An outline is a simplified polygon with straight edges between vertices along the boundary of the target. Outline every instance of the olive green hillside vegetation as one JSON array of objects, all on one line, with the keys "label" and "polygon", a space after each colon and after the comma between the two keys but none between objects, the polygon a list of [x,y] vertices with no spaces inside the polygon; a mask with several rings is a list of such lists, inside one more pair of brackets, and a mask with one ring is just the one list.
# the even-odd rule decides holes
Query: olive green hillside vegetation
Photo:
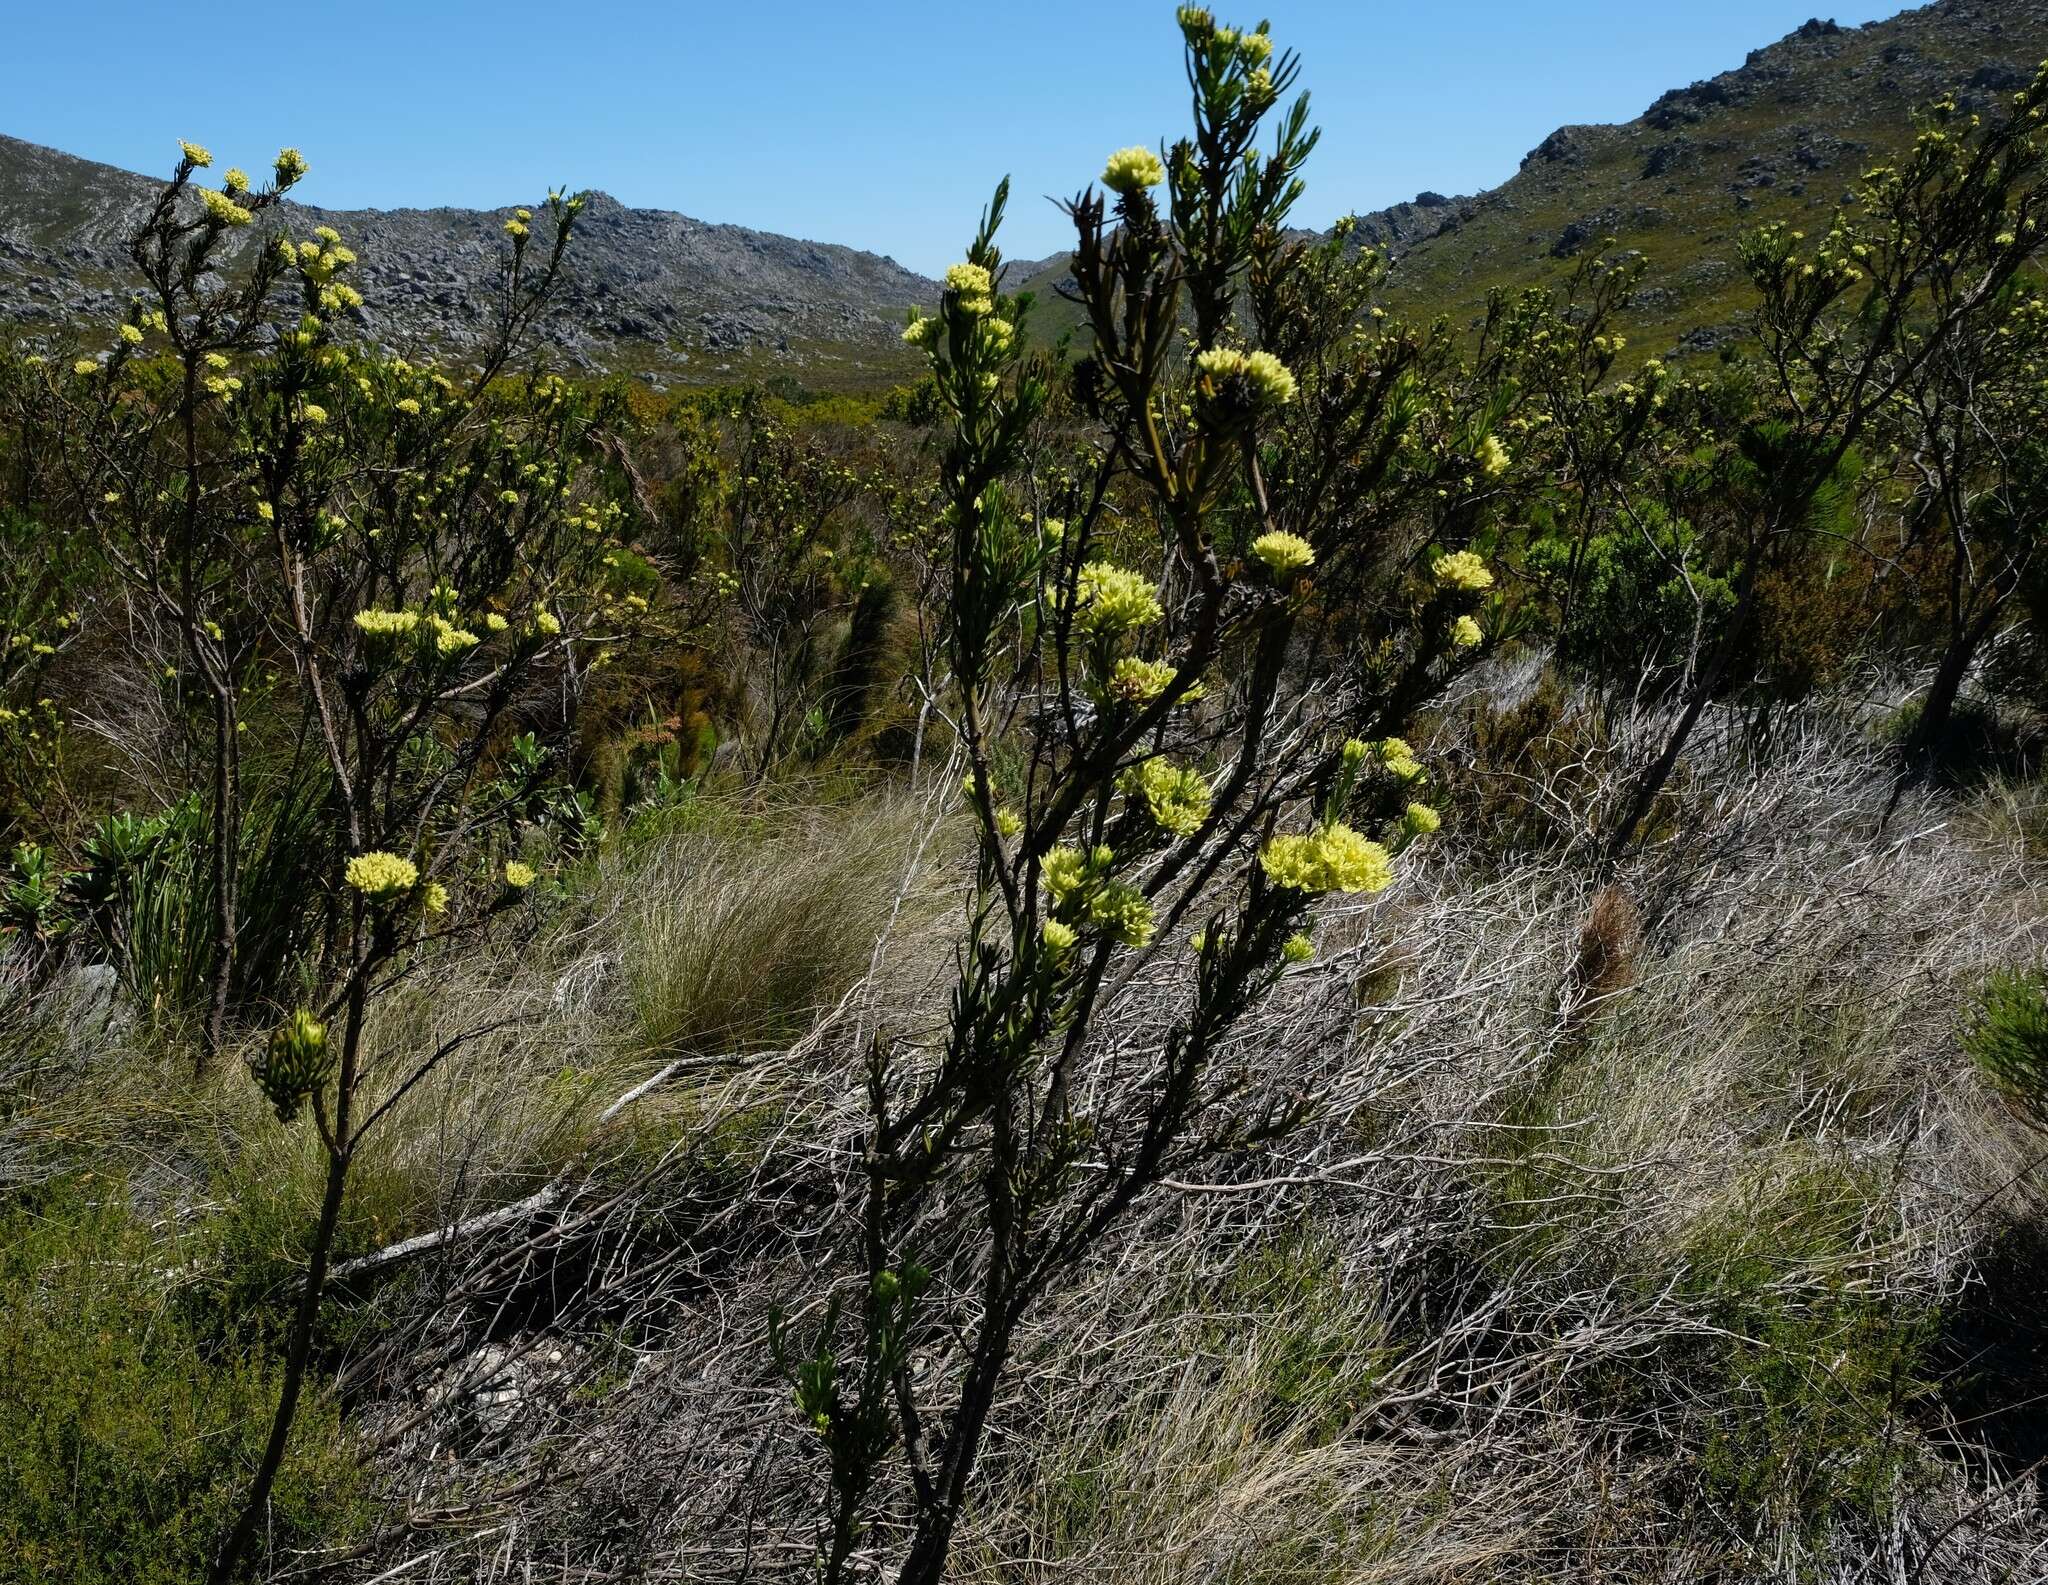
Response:
[{"label": "olive green hillside vegetation", "polygon": [[[902,294],[896,389],[832,397],[779,380],[669,392],[577,372],[557,332],[607,208],[566,190],[489,218],[490,283],[464,356],[399,355],[362,330],[393,278],[377,245],[293,204],[308,159],[287,148],[255,180],[190,142],[117,233],[131,284],[97,322],[0,351],[0,1576],[30,1580],[1216,1581],[2013,1582],[2048,1567],[2040,1401],[2048,1389],[2048,888],[2048,561],[2048,311],[2039,292],[2048,78],[1932,84],[1811,224],[1759,213],[1736,241],[1726,358],[1643,356],[1660,260],[1598,241],[1456,314],[1416,313],[1372,228],[1298,229],[1318,133],[1283,37],[1183,5],[1170,18],[1191,90],[1189,127],[1076,172],[1062,303],[1005,260],[1001,179],[941,281]],[[1764,55],[1687,127],[1763,107],[1761,86],[1947,21],[1972,59],[1994,8],[1958,1],[1852,37],[1817,27]]]}]

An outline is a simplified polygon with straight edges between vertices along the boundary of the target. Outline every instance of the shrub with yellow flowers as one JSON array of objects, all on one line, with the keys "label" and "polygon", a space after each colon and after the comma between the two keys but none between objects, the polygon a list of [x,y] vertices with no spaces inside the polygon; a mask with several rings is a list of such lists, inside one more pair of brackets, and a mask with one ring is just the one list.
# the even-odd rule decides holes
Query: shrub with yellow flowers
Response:
[{"label": "shrub with yellow flowers", "polygon": [[[931,315],[914,314],[904,338],[925,356],[936,427],[941,712],[960,757],[976,874],[947,1031],[930,1052],[909,1036],[874,1043],[866,1284],[871,1297],[857,1318],[829,1314],[801,1355],[779,1315],[770,1332],[806,1420],[829,1448],[822,1577],[845,1581],[870,1513],[879,1456],[917,1418],[934,1462],[908,1492],[907,1582],[937,1581],[1016,1324],[1041,1291],[1164,1172],[1195,1170],[1215,1139],[1246,1149],[1290,1126],[1284,1099],[1225,1116],[1217,1052],[1304,953],[1309,920],[1328,893],[1379,894],[1397,881],[1396,856],[1425,832],[1414,783],[1363,750],[1439,691],[1463,662],[1449,629],[1484,593],[1471,574],[1439,600],[1414,573],[1436,531],[1461,532],[1418,505],[1450,478],[1468,503],[1498,490],[1459,438],[1510,406],[1472,378],[1452,396],[1430,394],[1424,376],[1451,367],[1447,342],[1385,326],[1366,313],[1383,271],[1338,247],[1286,240],[1301,167],[1315,141],[1303,99],[1274,115],[1300,68],[1262,29],[1238,31],[1186,6],[1179,17],[1198,129],[1159,154],[1137,145],[1109,154],[1099,184],[1072,200],[1074,288],[1093,340],[1087,358],[1067,369],[1030,342],[1031,299],[1008,291],[997,238],[1009,192],[1001,183]],[[1093,1082],[1124,987],[1176,960],[1184,1004],[1109,1083]],[[936,1276],[908,1255],[921,1218],[974,1183],[998,1253]],[[952,1349],[937,1316],[970,1276],[977,1289],[960,1359],[915,1382],[885,1365],[907,1348]],[[1088,437],[1081,451],[1051,457],[1032,440],[1058,385]],[[1348,634],[1328,621],[1324,579],[1364,593],[1347,607]],[[1372,643],[1352,643],[1361,613],[1374,624]]]},{"label": "shrub with yellow flowers", "polygon": [[[264,1043],[250,1066],[281,1122],[312,1116],[329,1179],[286,1352],[274,1450],[290,1427],[351,1165],[387,1106],[365,1106],[360,1089],[373,1066],[401,1094],[477,1036],[468,1030],[430,1051],[368,1049],[371,1010],[394,970],[495,912],[523,906],[521,862],[487,879],[509,844],[506,813],[483,797],[504,713],[540,681],[567,701],[644,618],[652,569],[631,549],[632,507],[615,486],[611,458],[623,400],[515,363],[560,279],[583,201],[557,192],[503,229],[492,282],[493,332],[462,379],[372,349],[357,336],[365,276],[350,241],[325,224],[300,235],[274,226],[307,161],[284,149],[259,185],[238,169],[209,186],[210,152],[185,143],[170,181],[145,212],[129,248],[145,289],[105,337],[103,355],[10,370],[0,395],[40,435],[38,492],[85,505],[80,533],[99,545],[168,642],[167,690],[200,698],[195,734],[207,786],[203,824],[213,947],[200,1060],[226,1040],[236,988],[281,984],[280,964],[237,964],[237,951],[269,940],[236,924],[280,894],[315,923],[278,941],[324,932],[297,966],[306,1000]],[[262,900],[237,896],[245,864],[243,758],[252,677],[262,677],[297,764],[317,766],[303,839],[279,844]],[[276,1457],[257,1468],[238,1519],[221,1544],[218,1574],[236,1574],[268,1502]]]}]

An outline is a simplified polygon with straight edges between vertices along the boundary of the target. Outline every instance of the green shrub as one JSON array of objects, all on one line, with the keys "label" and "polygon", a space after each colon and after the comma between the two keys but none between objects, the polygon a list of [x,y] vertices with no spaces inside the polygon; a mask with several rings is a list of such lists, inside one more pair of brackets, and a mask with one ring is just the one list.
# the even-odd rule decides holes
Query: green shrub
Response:
[{"label": "green shrub", "polygon": [[1694,1458],[1702,1485],[1758,1531],[1793,1525],[1812,1535],[1845,1516],[1881,1517],[1897,1499],[1913,1453],[1902,1416],[1925,1391],[1926,1355],[1939,1319],[1935,1305],[1859,1279],[1866,1220],[1884,1195],[1883,1178],[1823,1159],[1781,1165],[1697,1221],[1685,1245],[1686,1287],[1715,1330],[1671,1362],[1695,1405]]},{"label": "green shrub", "polygon": [[2048,1122],[2048,978],[2038,970],[2006,970],[1994,974],[1980,994],[1962,1040],[1965,1051],[1985,1074],[2011,1095],[2039,1121]]},{"label": "green shrub", "polygon": [[[117,1184],[82,1177],[37,1191],[0,1212],[0,1557],[9,1580],[95,1585],[184,1585],[201,1576],[258,1457],[277,1388],[275,1366],[228,1339],[212,1336],[153,1272],[173,1261],[129,1215]],[[303,1413],[273,1498],[270,1536],[278,1549],[320,1544],[348,1533],[357,1521],[364,1480],[331,1402],[314,1393]]]}]

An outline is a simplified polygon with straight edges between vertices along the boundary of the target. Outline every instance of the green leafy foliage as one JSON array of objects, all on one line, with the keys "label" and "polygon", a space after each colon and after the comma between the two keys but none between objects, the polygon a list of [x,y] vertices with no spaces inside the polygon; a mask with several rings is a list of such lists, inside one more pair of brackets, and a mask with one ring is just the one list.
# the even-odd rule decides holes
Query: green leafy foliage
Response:
[{"label": "green leafy foliage", "polygon": [[2048,1123],[2048,978],[2039,969],[2016,969],[1997,972],[1987,982],[1970,1011],[1962,1039],[1964,1051],[1991,1080],[2044,1123]]},{"label": "green leafy foliage", "polygon": [[[83,1177],[54,1183],[0,1205],[0,1500],[0,1549],[10,1577],[29,1585],[185,1585],[203,1573],[260,1450],[279,1368],[232,1331],[222,1335],[154,1270],[177,1260],[133,1221],[116,1182]],[[303,1415],[270,1511],[277,1547],[330,1546],[342,1541],[363,1517],[364,1470],[332,1403],[316,1398]]]}]

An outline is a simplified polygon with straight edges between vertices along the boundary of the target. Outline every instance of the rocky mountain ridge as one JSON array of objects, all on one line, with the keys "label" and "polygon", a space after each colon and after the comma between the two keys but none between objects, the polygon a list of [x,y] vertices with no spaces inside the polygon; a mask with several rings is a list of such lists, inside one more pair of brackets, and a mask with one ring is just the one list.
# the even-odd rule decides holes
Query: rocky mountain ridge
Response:
[{"label": "rocky mountain ridge", "polygon": [[[899,332],[906,307],[935,300],[937,285],[885,257],[655,210],[630,208],[599,192],[589,198],[547,331],[561,360],[577,368],[642,372],[658,382],[785,369],[812,383],[890,376],[904,364]],[[152,179],[0,135],[0,319],[36,333],[118,318],[133,280],[124,242],[161,187]],[[340,211],[286,201],[264,223],[299,237],[332,225],[358,254],[364,332],[388,346],[460,358],[487,330],[491,288],[506,252],[500,227],[511,211],[450,208]]]},{"label": "rocky mountain ridge", "polygon": [[[1359,237],[1393,256],[1390,305],[1407,313],[1475,324],[1491,290],[1558,280],[1607,236],[1646,255],[1651,270],[1631,315],[1640,350],[1709,351],[1736,338],[1748,295],[1736,257],[1742,232],[1773,218],[1822,225],[1874,158],[1911,137],[1910,108],[1952,88],[1974,108],[1993,109],[2048,56],[2048,0],[1944,0],[1857,28],[1815,18],[1732,69],[1662,94],[1633,122],[1563,126],[1544,138],[1502,185],[1470,197],[1431,193],[1360,216]],[[642,374],[657,384],[790,375],[813,387],[870,387],[916,374],[897,332],[906,306],[935,299],[936,284],[876,255],[625,206],[595,194],[550,329],[569,366]],[[114,318],[130,284],[122,240],[157,188],[153,180],[0,136],[0,321],[45,330]],[[365,330],[388,346],[458,356],[483,333],[488,286],[502,256],[502,210],[333,211],[286,204],[282,219],[296,235],[331,223],[362,255]],[[1038,334],[1056,334],[1079,318],[1058,296],[1069,266],[1065,254],[1011,266],[1006,284],[1035,291]]]},{"label": "rocky mountain ridge", "polygon": [[[1630,123],[1560,126],[1523,157],[1515,174],[1488,192],[1460,197],[1425,191],[1412,200],[1358,216],[1357,238],[1391,256],[1390,307],[1421,318],[1444,312],[1460,327],[1478,322],[1490,290],[1559,280],[1582,252],[1609,237],[1648,256],[1650,271],[1630,317],[1643,350],[1706,351],[1735,339],[1748,298],[1736,257],[1740,235],[1772,218],[1822,225],[1876,156],[1911,139],[1911,109],[1953,88],[1970,107],[1991,111],[2048,56],[2048,5],[2038,0],[1941,0],[1858,28],[1816,18],[1727,71],[1666,92]],[[1011,281],[1036,293],[1049,326],[1077,322],[1055,299],[1068,270],[1063,254],[1016,271]]]}]

